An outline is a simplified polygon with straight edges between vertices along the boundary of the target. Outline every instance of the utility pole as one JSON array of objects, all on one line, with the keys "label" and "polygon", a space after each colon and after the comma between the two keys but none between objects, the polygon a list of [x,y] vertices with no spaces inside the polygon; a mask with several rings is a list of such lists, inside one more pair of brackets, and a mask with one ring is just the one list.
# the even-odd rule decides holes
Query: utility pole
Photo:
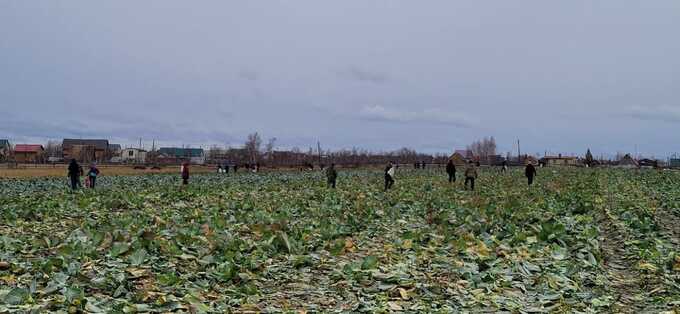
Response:
[{"label": "utility pole", "polygon": [[518,146],[518,163],[521,163],[521,154],[520,145],[520,141],[518,138],[517,142]]},{"label": "utility pole", "polygon": [[323,163],[322,162],[322,157],[321,150],[320,141],[317,141],[317,148],[318,152],[319,164]]}]

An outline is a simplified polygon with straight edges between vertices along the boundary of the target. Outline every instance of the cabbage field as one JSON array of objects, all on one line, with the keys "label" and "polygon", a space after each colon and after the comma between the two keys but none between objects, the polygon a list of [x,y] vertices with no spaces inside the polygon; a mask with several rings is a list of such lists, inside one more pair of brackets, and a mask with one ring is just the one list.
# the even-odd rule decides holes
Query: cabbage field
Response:
[{"label": "cabbage field", "polygon": [[0,312],[125,312],[257,313],[368,312],[450,313],[455,312],[559,313],[680,312],[680,172],[648,170],[578,169],[540,168],[536,183],[529,188],[520,168],[502,174],[496,169],[482,169],[475,192],[465,191],[460,182],[449,184],[442,169],[398,170],[394,189],[383,193],[382,172],[366,170],[340,170],[337,190],[327,189],[323,172],[284,172],[197,175],[185,189],[176,175],[100,177],[97,190],[68,192],[65,179],[0,180]]}]

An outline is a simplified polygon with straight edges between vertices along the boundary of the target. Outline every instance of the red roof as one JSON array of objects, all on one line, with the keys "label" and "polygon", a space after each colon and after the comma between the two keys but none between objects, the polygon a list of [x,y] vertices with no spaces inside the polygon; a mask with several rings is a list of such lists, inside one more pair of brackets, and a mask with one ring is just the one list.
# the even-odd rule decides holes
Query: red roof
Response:
[{"label": "red roof", "polygon": [[36,144],[17,144],[15,147],[14,151],[18,153],[38,153],[44,150],[42,145]]}]

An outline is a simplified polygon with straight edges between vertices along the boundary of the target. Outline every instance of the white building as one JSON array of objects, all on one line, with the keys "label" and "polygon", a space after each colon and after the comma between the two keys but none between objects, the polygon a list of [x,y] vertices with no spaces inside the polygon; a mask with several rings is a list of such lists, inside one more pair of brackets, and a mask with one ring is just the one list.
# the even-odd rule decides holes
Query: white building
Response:
[{"label": "white building", "polygon": [[122,162],[137,163],[145,163],[146,159],[147,152],[144,150],[136,148],[127,148],[122,150],[121,154],[121,158]]}]

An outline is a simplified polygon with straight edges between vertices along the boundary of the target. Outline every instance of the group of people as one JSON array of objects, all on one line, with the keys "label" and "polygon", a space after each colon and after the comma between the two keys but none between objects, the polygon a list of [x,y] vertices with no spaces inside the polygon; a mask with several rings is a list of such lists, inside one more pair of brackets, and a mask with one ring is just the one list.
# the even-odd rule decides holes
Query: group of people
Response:
[{"label": "group of people", "polygon": [[[83,167],[77,163],[76,159],[72,159],[69,164],[68,169],[68,176],[70,180],[70,186],[72,190],[76,190],[82,186],[81,182],[81,178],[84,174]],[[96,180],[100,173],[100,171],[97,167],[95,163],[92,163],[86,175],[85,182],[85,187],[94,189],[96,185]]]},{"label": "group of people", "polygon": [[[478,176],[477,166],[471,160],[467,164],[464,174],[465,178],[464,186],[467,190],[469,183],[471,190],[474,190],[475,182]],[[525,168],[525,175],[527,178],[529,187],[533,184],[534,178],[537,174],[536,168],[533,164],[529,162]],[[446,167],[446,171],[449,177],[449,182],[456,182],[456,167],[453,160],[449,160]],[[508,165],[505,160],[501,166],[501,172],[504,173],[508,171]]]},{"label": "group of people", "polygon": [[[467,164],[464,174],[465,176],[465,180],[464,184],[466,191],[468,188],[468,184],[472,190],[474,190],[475,185],[475,181],[478,176],[477,166],[470,160]],[[448,180],[450,184],[456,181],[456,167],[453,160],[449,160],[446,166],[446,171],[448,175]]]},{"label": "group of people", "polygon": [[[68,176],[70,179],[71,190],[75,190],[81,187],[80,177],[84,174],[82,166],[79,165],[75,159],[72,159],[68,167]],[[465,180],[464,185],[465,189],[475,190],[475,181],[478,176],[477,165],[470,160],[466,165],[464,173]],[[384,171],[384,190],[386,191],[391,189],[395,183],[396,164],[389,162]],[[87,173],[85,186],[94,189],[96,184],[96,179],[101,174],[95,163],[92,163]],[[336,188],[338,173],[334,164],[332,164],[325,169],[327,179],[327,184],[329,188]],[[180,173],[182,181],[182,185],[188,185],[190,176],[190,168],[189,163],[185,161],[181,164]],[[449,160],[446,166],[446,172],[448,175],[448,183],[456,182],[456,167],[453,160]],[[536,169],[533,164],[527,163],[525,170],[525,175],[528,180],[528,185],[531,186],[537,173]],[[224,173],[228,172],[228,166],[222,167],[221,164],[218,168],[218,173]],[[501,172],[506,172],[508,168],[507,163],[503,162]]]},{"label": "group of people", "polygon": [[[466,165],[464,173],[465,180],[464,185],[465,189],[475,190],[475,181],[478,177],[477,165],[470,160]],[[386,167],[384,171],[384,190],[386,191],[392,188],[395,182],[395,176],[396,166],[394,163],[390,162]],[[327,182],[329,188],[335,188],[338,174],[335,168],[335,164],[331,164],[326,170]],[[453,161],[449,160],[446,166],[446,171],[448,175],[448,182],[451,183],[456,182],[456,167]],[[533,164],[528,163],[525,169],[525,175],[528,180],[528,185],[532,185],[537,172]],[[504,162],[501,171],[506,172],[508,168],[508,164]]]}]

